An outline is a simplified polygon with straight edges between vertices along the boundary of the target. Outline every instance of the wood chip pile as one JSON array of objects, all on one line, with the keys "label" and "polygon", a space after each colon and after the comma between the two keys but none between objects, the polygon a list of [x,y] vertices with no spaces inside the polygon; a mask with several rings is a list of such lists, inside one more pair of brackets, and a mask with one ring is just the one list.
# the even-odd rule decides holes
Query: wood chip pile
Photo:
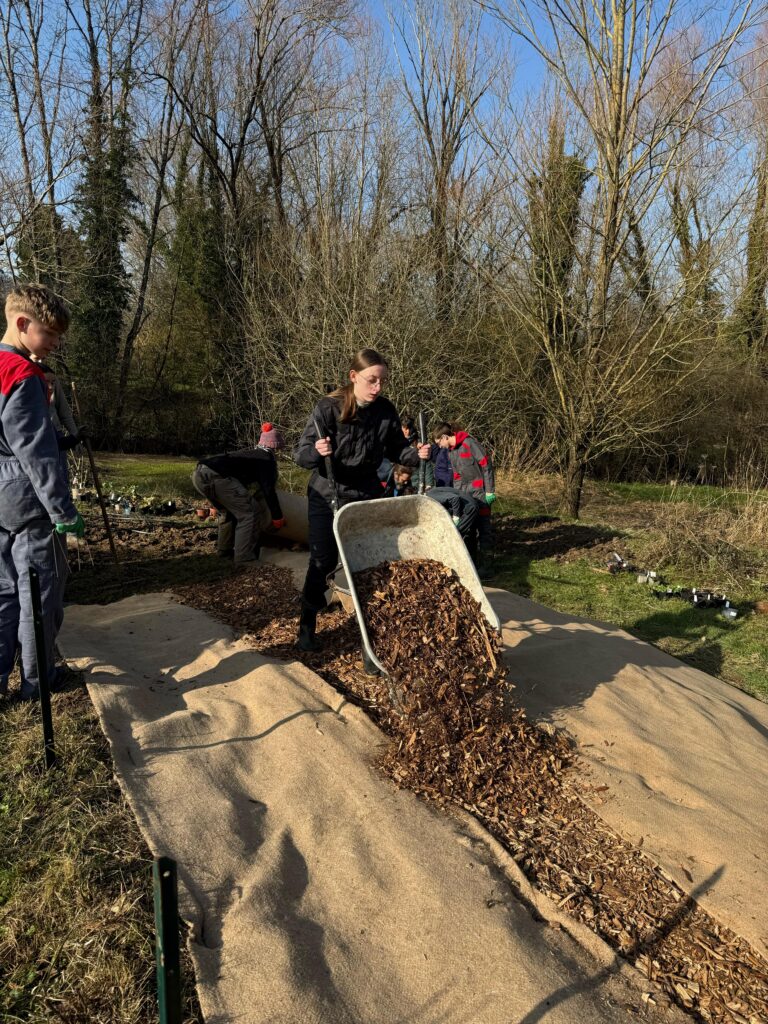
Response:
[{"label": "wood chip pile", "polygon": [[221,585],[214,584],[182,590],[185,600],[224,619],[264,654],[301,660],[366,709],[394,739],[382,765],[397,783],[443,805],[458,804],[482,822],[509,850],[530,880],[565,910],[589,926],[660,987],[648,984],[647,1004],[671,1000],[700,1020],[736,1024],[768,1023],[768,965],[743,941],[708,915],[640,851],[614,833],[581,798],[595,795],[563,735],[532,725],[514,702],[497,638],[483,620],[478,604],[440,563],[421,561],[388,563],[356,576],[374,649],[402,695],[404,715],[393,709],[385,680],[363,674],[356,620],[341,610],[324,613],[318,622],[323,651],[303,655],[295,649],[298,603],[289,572],[270,566],[247,571]]}]

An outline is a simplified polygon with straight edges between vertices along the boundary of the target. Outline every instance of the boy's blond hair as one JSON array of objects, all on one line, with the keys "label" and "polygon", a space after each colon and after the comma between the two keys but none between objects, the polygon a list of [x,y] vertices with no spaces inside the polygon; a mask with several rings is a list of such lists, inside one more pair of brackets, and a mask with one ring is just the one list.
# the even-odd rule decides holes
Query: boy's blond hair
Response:
[{"label": "boy's blond hair", "polygon": [[23,315],[40,322],[46,326],[62,333],[66,332],[70,323],[70,312],[65,303],[49,288],[40,284],[19,285],[8,294],[5,304],[6,319],[9,325],[14,315]]}]

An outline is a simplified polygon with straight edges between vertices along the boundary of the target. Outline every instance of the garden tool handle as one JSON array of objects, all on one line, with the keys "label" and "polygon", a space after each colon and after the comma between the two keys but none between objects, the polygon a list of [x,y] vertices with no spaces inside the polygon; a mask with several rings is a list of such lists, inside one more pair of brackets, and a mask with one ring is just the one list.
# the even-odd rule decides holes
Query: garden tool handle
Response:
[{"label": "garden tool handle", "polygon": [[[423,445],[428,443],[427,438],[426,415],[422,410],[418,415],[418,432],[419,444]],[[422,459],[419,465],[419,476],[418,493],[422,495],[426,492],[426,461]]]},{"label": "garden tool handle", "polygon": [[[326,472],[326,476],[331,489],[331,504],[334,515],[337,513],[339,508],[337,488],[333,469],[332,456],[323,456]],[[319,422],[315,417],[313,420],[317,436],[317,441],[329,435],[321,431]]]}]

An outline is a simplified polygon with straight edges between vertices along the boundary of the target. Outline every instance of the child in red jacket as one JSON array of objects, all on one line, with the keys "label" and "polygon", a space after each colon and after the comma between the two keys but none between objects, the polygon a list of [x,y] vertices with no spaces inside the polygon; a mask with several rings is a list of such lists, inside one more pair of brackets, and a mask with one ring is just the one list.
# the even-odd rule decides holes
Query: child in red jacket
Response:
[{"label": "child in red jacket", "polygon": [[478,504],[478,537],[482,575],[487,575],[490,571],[488,563],[493,547],[493,536],[491,522],[491,506],[496,499],[495,488],[495,476],[491,458],[475,438],[466,432],[457,430],[447,423],[440,423],[433,433],[435,443],[442,449],[447,450],[453,472],[453,488],[474,498]]}]

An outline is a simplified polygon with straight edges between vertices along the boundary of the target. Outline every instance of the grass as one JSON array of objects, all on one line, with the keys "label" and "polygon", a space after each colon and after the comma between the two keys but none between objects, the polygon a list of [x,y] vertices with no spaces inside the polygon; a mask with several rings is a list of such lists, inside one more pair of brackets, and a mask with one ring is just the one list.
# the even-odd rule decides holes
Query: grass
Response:
[{"label": "grass", "polygon": [[[135,489],[141,497],[153,496],[163,500],[174,499],[197,501],[199,497],[193,486],[190,478],[196,464],[196,460],[183,457],[164,457],[130,455],[96,452],[95,459],[105,493],[125,494]],[[278,457],[280,476],[279,486],[289,491],[304,492],[309,474],[294,463],[284,454]]]},{"label": "grass", "polygon": [[[526,538],[525,521],[532,516],[552,516],[551,535],[564,534],[562,549],[555,557],[537,557],[526,552],[524,543],[497,561],[495,584],[562,612],[613,624],[694,666],[735,685],[764,700],[768,700],[768,616],[753,614],[753,601],[766,598],[768,549],[746,546],[756,542],[745,531],[743,547],[723,542],[726,533],[739,527],[739,516],[762,529],[763,539],[768,499],[763,503],[763,494],[724,491],[716,488],[664,488],[660,485],[587,483],[580,522],[557,518],[558,484],[548,476],[503,477],[494,514],[512,516],[522,540]],[[637,584],[635,574],[608,575],[605,571],[613,547],[631,554],[637,566],[660,571],[668,584],[712,589],[727,593],[741,614],[735,621],[724,620],[716,609],[697,609],[682,600],[661,601],[653,595],[651,588]],[[569,546],[566,536],[576,530],[584,536]],[[602,542],[597,554],[589,551],[590,541]],[[673,490],[672,499],[664,499]]]},{"label": "grass", "polygon": [[101,479],[104,492],[114,491],[119,494],[125,494],[134,488],[144,497],[154,496],[164,500],[174,498],[193,499],[197,497],[190,478],[196,464],[194,459],[113,454],[96,452],[95,460]]},{"label": "grass", "polygon": [[566,563],[553,558],[528,560],[508,557],[499,560],[493,584],[562,612],[615,625],[706,672],[721,678],[762,699],[768,700],[768,619],[753,614],[742,604],[743,616],[733,621],[724,620],[715,609],[696,609],[691,605],[678,600],[659,601],[647,586],[638,585],[634,574],[609,575],[599,571],[589,558]]},{"label": "grass", "polygon": [[[0,705],[0,847],[3,853],[0,863],[0,1019],[7,1024],[24,1021],[34,1024],[153,1024],[158,1020],[155,991],[151,859],[132,814],[114,778],[109,750],[92,707],[75,673],[71,673],[70,690],[53,697],[58,766],[48,772],[42,767],[39,706],[27,704]],[[191,966],[185,953],[184,1020],[189,1024],[202,1021],[197,1005]]]},{"label": "grass", "polygon": [[628,502],[638,501],[649,502],[688,502],[700,505],[712,505],[725,508],[739,508],[746,502],[754,499],[756,495],[762,500],[768,503],[768,491],[752,491],[722,488],[708,485],[682,484],[626,483],[594,483],[594,488],[609,497]]}]

